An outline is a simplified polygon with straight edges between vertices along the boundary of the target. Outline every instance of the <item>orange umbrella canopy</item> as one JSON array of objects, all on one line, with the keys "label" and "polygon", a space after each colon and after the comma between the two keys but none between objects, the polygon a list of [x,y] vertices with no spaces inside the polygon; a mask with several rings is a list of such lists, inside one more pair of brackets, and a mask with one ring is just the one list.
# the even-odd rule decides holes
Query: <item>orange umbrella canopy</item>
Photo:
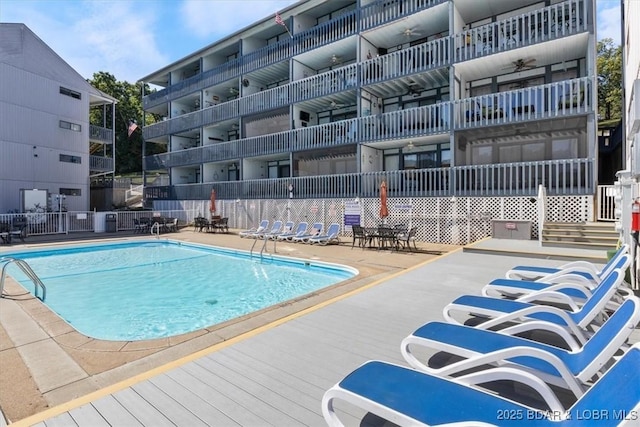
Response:
[{"label": "orange umbrella canopy", "polygon": [[380,186],[380,213],[379,211],[380,218],[386,218],[389,214],[387,204],[387,186],[385,181],[382,181],[381,185]]},{"label": "orange umbrella canopy", "polygon": [[216,211],[216,194],[215,189],[213,189],[211,190],[210,199],[210,212],[215,213]]}]

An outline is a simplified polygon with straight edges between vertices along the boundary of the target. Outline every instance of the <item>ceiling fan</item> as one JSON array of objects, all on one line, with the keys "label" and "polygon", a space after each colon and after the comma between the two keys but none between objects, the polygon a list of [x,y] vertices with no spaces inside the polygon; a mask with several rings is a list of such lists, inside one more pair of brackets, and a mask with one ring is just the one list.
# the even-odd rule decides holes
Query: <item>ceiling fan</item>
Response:
[{"label": "ceiling fan", "polygon": [[403,35],[408,38],[412,36],[418,36],[422,35],[420,32],[416,31],[412,28],[406,28],[405,30],[401,32],[401,35]]},{"label": "ceiling fan", "polygon": [[332,101],[329,103],[329,107],[334,109],[338,108],[342,108],[346,106],[345,104],[339,103],[334,102],[336,101]]},{"label": "ceiling fan", "polygon": [[[530,58],[532,59],[519,59],[515,61],[512,61],[513,66],[513,72],[517,72],[521,71],[535,68],[534,64],[536,60],[535,58]],[[511,69],[512,67],[510,66],[502,69]]]},{"label": "ceiling fan", "polygon": [[330,60],[329,60],[332,65],[335,65],[341,63],[342,60],[340,56],[338,56],[335,54],[333,54],[330,58]]}]

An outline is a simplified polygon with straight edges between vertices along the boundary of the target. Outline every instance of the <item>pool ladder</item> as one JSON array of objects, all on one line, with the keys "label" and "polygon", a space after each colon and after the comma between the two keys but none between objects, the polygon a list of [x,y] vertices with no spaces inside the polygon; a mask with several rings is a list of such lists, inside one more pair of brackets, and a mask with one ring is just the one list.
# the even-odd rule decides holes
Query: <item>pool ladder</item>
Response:
[{"label": "pool ladder", "polygon": [[[0,298],[3,292],[7,268],[10,264],[14,264],[23,271],[34,284],[35,288],[35,297],[40,299],[42,301],[44,301],[46,297],[46,287],[44,284],[31,268],[27,262],[21,259],[9,257],[0,258],[0,263],[3,263],[2,270],[0,277]],[[40,298],[38,295],[38,288],[42,289],[42,297]]]},{"label": "pool ladder", "polygon": [[156,239],[159,239],[160,235],[160,225],[158,222],[154,222],[154,224],[150,227],[150,231],[151,235],[154,235],[154,227],[156,231],[155,236],[156,234]]},{"label": "pool ladder", "polygon": [[[262,262],[263,258],[263,254],[267,248],[267,244],[270,239],[269,240],[269,235],[265,234],[262,239],[263,243],[262,247],[260,251],[260,259]],[[250,257],[251,259],[253,255],[253,251],[256,244],[260,239],[256,238],[253,244],[252,245],[250,252]],[[277,239],[274,239],[274,247],[273,252],[276,253],[276,243]]]}]

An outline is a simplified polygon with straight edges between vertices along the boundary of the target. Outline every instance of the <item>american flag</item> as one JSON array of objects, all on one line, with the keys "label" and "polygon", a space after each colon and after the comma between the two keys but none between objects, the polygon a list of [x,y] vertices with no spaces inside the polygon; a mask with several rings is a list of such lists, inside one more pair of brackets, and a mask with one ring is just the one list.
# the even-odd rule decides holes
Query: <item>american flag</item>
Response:
[{"label": "american flag", "polygon": [[130,137],[137,128],[138,127],[136,122],[135,121],[131,121],[129,122],[128,131],[128,137]]},{"label": "american flag", "polygon": [[282,19],[279,13],[277,11],[275,15],[275,20],[276,24],[284,26],[286,26],[286,25]]}]

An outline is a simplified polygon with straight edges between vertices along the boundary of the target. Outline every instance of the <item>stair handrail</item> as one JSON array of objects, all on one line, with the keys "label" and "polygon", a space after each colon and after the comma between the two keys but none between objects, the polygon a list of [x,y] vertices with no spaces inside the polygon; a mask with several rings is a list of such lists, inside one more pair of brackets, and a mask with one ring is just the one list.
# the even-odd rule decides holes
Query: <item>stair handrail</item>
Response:
[{"label": "stair handrail", "polygon": [[[46,287],[27,262],[19,258],[7,257],[0,258],[0,263],[3,263],[2,270],[0,277],[0,296],[1,298],[3,293],[7,267],[11,264],[14,264],[20,268],[34,284],[34,296],[44,302],[46,297]],[[38,297],[38,288],[42,288],[42,297]]]},{"label": "stair handrail", "polygon": [[538,190],[538,195],[537,199],[538,203],[537,210],[538,208],[538,237],[539,245],[542,246],[543,244],[543,232],[544,226],[546,219],[546,214],[547,196],[546,187],[543,185],[539,185]]}]

